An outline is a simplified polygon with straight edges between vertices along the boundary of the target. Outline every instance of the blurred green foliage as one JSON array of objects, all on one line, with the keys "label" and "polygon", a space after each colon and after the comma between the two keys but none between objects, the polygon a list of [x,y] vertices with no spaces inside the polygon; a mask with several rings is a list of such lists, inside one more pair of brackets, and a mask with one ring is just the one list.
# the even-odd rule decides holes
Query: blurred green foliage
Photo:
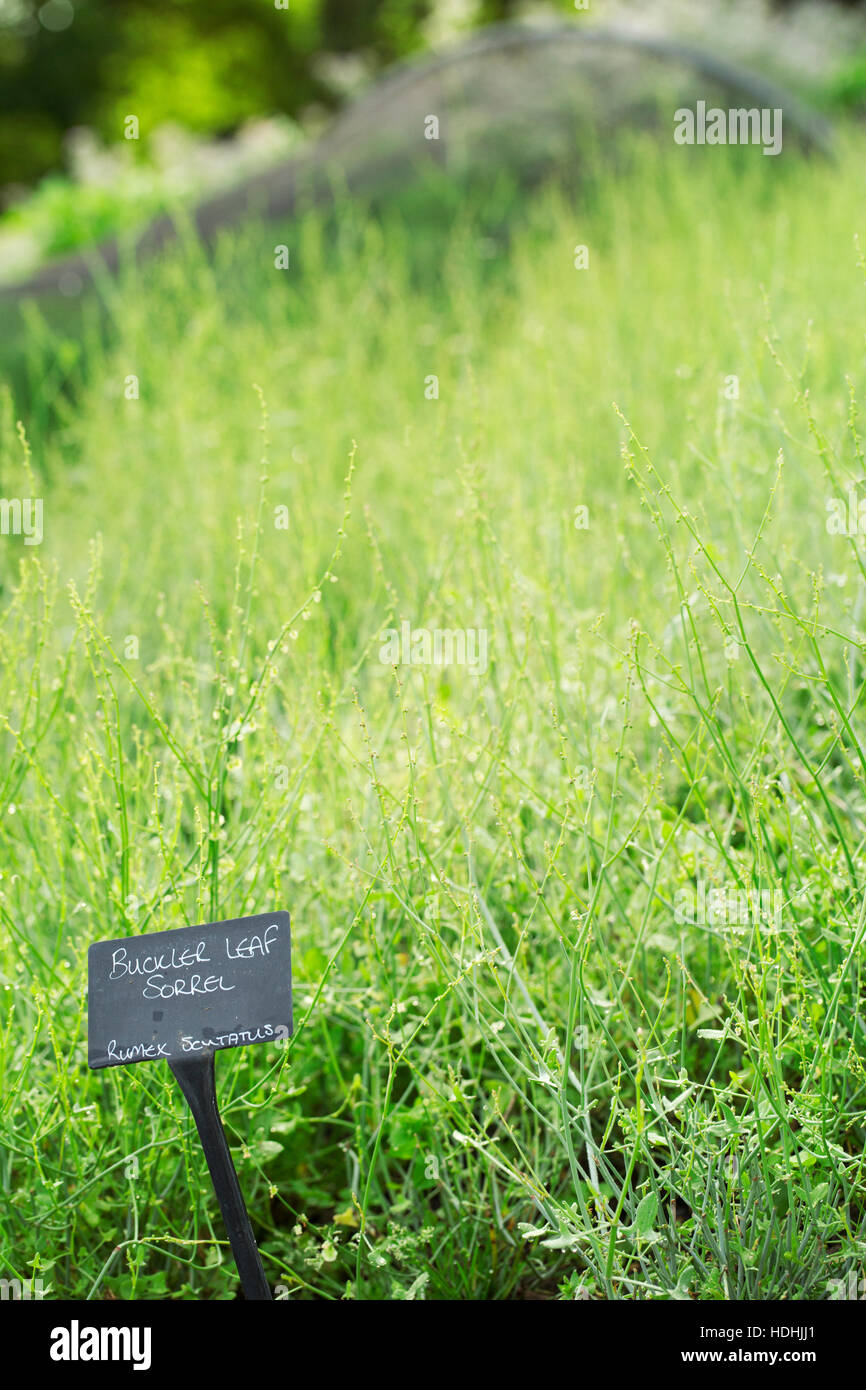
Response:
[{"label": "blurred green foliage", "polygon": [[[425,47],[430,37],[512,18],[527,8],[523,0],[160,0],[157,6],[149,0],[0,0],[0,188],[32,183],[64,166],[64,134],[72,127],[89,126],[110,146],[123,138],[125,117],[135,114],[141,128],[139,152],[146,156],[149,134],[162,124],[176,123],[203,136],[229,134],[250,118],[263,115],[297,116],[312,106],[332,107],[342,99],[346,85],[337,72],[339,57],[354,56],[362,76]],[[841,102],[859,105],[863,84],[862,55],[855,55]],[[574,0],[547,0],[548,9],[580,18],[599,18],[605,7],[597,0],[588,12],[575,14]],[[794,8],[794,0],[777,0],[776,9]],[[850,0],[852,7],[862,7],[863,0]]]},{"label": "blurred green foliage", "polygon": [[425,28],[439,8],[466,13],[468,23],[507,18],[515,9],[515,0],[443,5],[442,0],[161,0],[158,6],[139,0],[0,0],[0,184],[31,182],[62,163],[64,131],[82,124],[93,128],[109,143],[122,138],[124,118],[131,113],[139,118],[142,142],[156,125],[172,120],[201,133],[229,132],[251,116],[274,113],[296,114],[313,103],[334,104],[339,95],[321,72],[320,55],[362,54],[374,69],[424,46]]},{"label": "blurred green foliage", "polygon": [[861,47],[850,54],[826,87],[825,98],[829,104],[836,104],[845,109],[861,114],[866,110],[866,47]]}]

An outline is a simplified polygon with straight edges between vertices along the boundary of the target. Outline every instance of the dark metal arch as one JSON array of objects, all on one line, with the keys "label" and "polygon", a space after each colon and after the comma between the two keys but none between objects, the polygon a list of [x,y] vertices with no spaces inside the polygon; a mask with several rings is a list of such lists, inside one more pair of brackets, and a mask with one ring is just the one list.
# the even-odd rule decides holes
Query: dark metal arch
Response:
[{"label": "dark metal arch", "polygon": [[[489,26],[456,45],[436,54],[402,61],[381,76],[373,87],[348,104],[337,116],[320,140],[309,150],[246,179],[226,191],[206,197],[189,212],[197,234],[207,243],[222,229],[240,221],[254,207],[264,218],[291,215],[300,205],[327,202],[333,195],[333,183],[327,167],[329,147],[352,120],[372,111],[399,92],[429,77],[484,57],[548,45],[580,45],[586,48],[629,48],[659,59],[677,60],[719,84],[739,90],[764,107],[783,107],[786,119],[807,146],[824,154],[832,153],[830,124],[784,89],[750,70],[688,42],[605,27],[597,28],[557,21],[550,23],[500,23]],[[120,247],[116,237],[102,244],[51,263],[17,285],[0,286],[0,300],[18,300],[50,292],[76,293],[119,267]],[[174,219],[166,214],[149,223],[135,241],[135,256],[153,255],[177,236]],[[393,157],[386,156],[378,165],[374,162],[365,173],[394,172]],[[355,182],[347,172],[346,184],[351,191],[365,192],[364,177]]]}]

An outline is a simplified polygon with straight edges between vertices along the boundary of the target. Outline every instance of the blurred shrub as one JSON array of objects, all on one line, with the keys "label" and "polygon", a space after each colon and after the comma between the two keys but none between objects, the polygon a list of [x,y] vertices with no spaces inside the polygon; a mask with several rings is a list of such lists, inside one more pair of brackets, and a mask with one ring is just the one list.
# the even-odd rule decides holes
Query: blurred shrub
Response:
[{"label": "blurred shrub", "polygon": [[846,109],[861,114],[866,110],[866,48],[862,47],[848,57],[826,87],[826,97],[831,104],[835,103]]},{"label": "blurred shrub", "polygon": [[110,143],[122,137],[124,118],[132,113],[139,118],[143,146],[150,131],[172,120],[204,135],[227,132],[260,114],[296,114],[313,103],[332,104],[340,97],[319,60],[321,55],[362,54],[372,69],[407,54],[425,42],[425,28],[442,11],[469,24],[507,17],[514,9],[513,0],[161,0],[157,6],[149,0],[0,0],[0,185],[28,183],[62,164],[64,132],[71,127],[89,126]]},{"label": "blurred shrub", "polygon": [[298,126],[285,116],[246,122],[231,141],[214,140],[192,134],[187,128],[166,124],[155,129],[145,158],[135,158],[132,143],[123,141],[105,147],[88,128],[77,128],[69,134],[66,153],[69,172],[47,174],[27,197],[16,201],[0,217],[0,284],[24,277],[44,261],[138,226],[160,212],[171,212],[189,200],[230,185],[292,153],[305,139]]},{"label": "blurred shrub", "polygon": [[[432,42],[472,27],[543,9],[593,21],[609,17],[605,0],[594,0],[584,14],[575,11],[575,0],[333,0],[158,0],[0,0],[0,191],[11,184],[29,184],[63,165],[65,133],[72,128],[88,126],[110,146],[123,137],[125,116],[136,115],[142,133],[135,152],[144,157],[153,131],[174,122],[204,137],[232,132],[252,117],[284,115],[294,118],[311,107],[336,105],[350,83]],[[805,7],[797,0],[754,0],[755,19],[790,11],[794,17]],[[694,0],[694,8],[706,11],[715,30],[725,25],[728,4]],[[840,99],[856,104],[862,83],[861,67],[855,63]],[[666,9],[666,0],[632,0],[635,11]],[[609,0],[614,19],[629,0]],[[864,9],[863,0],[840,0],[843,6]],[[839,1],[825,10],[840,14]]]}]

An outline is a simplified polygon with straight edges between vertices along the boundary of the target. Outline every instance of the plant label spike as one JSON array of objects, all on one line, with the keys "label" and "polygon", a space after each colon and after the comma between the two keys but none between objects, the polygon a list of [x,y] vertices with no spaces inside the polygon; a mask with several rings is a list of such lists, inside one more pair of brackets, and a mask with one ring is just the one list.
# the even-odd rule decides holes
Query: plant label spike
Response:
[{"label": "plant label spike", "polygon": [[167,1063],[179,1084],[193,1115],[201,1141],[245,1296],[248,1301],[272,1301],[272,1294],[268,1285],[218,1111],[215,1087],[214,1052],[210,1051],[205,1055],[172,1060]]},{"label": "plant label spike", "polygon": [[164,1059],[179,1084],[195,1121],[247,1300],[271,1300],[271,1296],[219,1115],[216,1098],[214,1052],[258,1042],[277,1042],[292,1035],[290,916],[286,911],[94,943],[88,952],[88,1056],[91,1069]]}]

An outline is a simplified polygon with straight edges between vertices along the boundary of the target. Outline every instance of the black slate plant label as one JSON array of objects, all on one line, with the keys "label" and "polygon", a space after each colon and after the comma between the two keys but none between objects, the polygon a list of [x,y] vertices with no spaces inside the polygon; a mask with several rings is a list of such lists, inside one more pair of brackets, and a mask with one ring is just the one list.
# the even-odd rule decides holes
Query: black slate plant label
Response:
[{"label": "black slate plant label", "polygon": [[94,943],[89,950],[88,1054],[91,1069],[157,1059],[178,1060],[204,1056],[223,1049],[286,1038],[292,1033],[290,915],[280,912]]},{"label": "black slate plant label", "polygon": [[273,1301],[218,1111],[214,1056],[218,1050],[290,1037],[292,1030],[290,914],[280,912],[95,943],[88,951],[88,1028],[89,1066],[95,1069],[163,1058],[181,1088],[196,1125],[247,1300]]}]

